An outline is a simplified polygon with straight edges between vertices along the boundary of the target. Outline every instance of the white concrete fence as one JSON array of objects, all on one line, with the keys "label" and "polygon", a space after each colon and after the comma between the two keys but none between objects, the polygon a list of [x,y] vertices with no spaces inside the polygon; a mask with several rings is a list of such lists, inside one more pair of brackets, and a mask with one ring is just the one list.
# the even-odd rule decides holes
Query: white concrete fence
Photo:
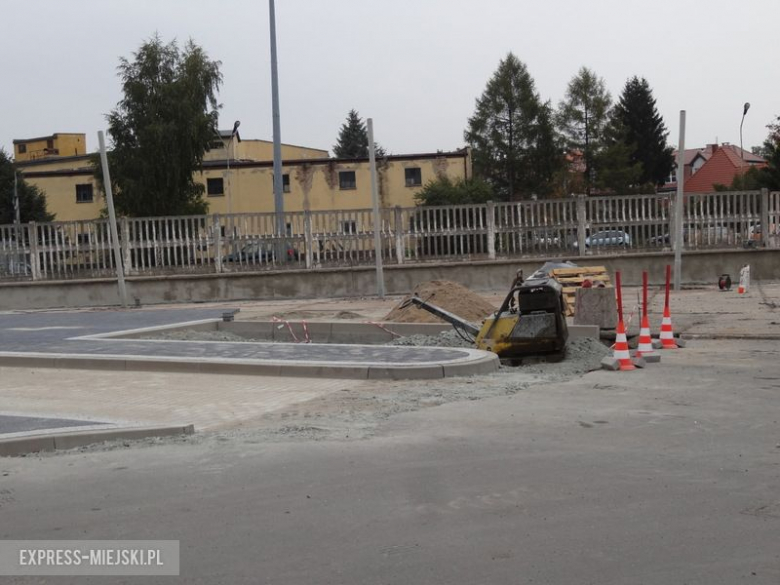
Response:
[{"label": "white concrete fence", "polygon": [[[673,194],[587,197],[474,205],[382,209],[380,229],[383,259],[389,264],[518,258],[571,258],[617,252],[671,250]],[[373,215],[369,209],[285,213],[287,235],[274,234],[274,213],[264,213],[120,219],[118,228],[124,266],[128,275],[186,274],[371,265],[375,262]],[[0,281],[47,280],[106,277],[115,274],[107,219],[85,221],[0,225]],[[752,191],[685,195],[683,220],[684,249],[780,248],[780,192]],[[286,250],[284,257],[277,258],[279,250]]]}]

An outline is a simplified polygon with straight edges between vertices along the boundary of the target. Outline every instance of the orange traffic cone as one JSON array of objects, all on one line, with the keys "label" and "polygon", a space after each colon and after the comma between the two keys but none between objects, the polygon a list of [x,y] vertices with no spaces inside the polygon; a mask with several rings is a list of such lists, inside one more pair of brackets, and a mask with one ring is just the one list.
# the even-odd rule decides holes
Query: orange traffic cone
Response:
[{"label": "orange traffic cone", "polygon": [[675,341],[673,333],[670,310],[668,304],[664,309],[664,310],[661,328],[659,337],[662,343],[662,349],[677,349],[678,347]]},{"label": "orange traffic cone", "polygon": [[620,371],[625,371],[634,370],[635,366],[632,362],[628,346],[625,327],[623,322],[619,320],[616,332],[616,341],[614,347],[614,357],[619,363],[619,367]]},{"label": "orange traffic cone", "polygon": [[635,354],[636,357],[647,357],[655,355],[654,348],[653,348],[649,322],[647,315],[644,315],[642,318],[639,339],[637,350]]}]

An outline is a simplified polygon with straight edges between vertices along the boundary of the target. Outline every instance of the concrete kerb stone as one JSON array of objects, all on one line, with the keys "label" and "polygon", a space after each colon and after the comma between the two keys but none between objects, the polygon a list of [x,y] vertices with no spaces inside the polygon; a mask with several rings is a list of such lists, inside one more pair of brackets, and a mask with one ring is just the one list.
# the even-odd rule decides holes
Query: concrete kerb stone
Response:
[{"label": "concrete kerb stone", "polygon": [[65,450],[108,441],[125,440],[138,440],[155,437],[165,437],[195,434],[194,424],[169,426],[116,428],[104,430],[76,431],[44,434],[6,439],[0,439],[0,457],[20,456],[33,453],[60,450]]},{"label": "concrete kerb stone", "polygon": [[445,377],[474,375],[496,371],[499,363],[497,356],[491,355],[443,364],[437,363],[415,365],[399,364],[370,364],[348,363],[332,364],[320,362],[300,363],[291,363],[275,361],[222,360],[206,360],[194,358],[182,358],[118,356],[95,356],[89,357],[67,354],[31,354],[17,353],[12,355],[0,355],[0,366],[17,367],[47,367],[67,369],[103,370],[149,372],[191,373],[253,375],[268,376],[355,379],[440,379]]},{"label": "concrete kerb stone", "polygon": [[601,361],[601,368],[610,371],[618,371],[620,368],[620,363],[618,359],[612,356],[605,356]]}]

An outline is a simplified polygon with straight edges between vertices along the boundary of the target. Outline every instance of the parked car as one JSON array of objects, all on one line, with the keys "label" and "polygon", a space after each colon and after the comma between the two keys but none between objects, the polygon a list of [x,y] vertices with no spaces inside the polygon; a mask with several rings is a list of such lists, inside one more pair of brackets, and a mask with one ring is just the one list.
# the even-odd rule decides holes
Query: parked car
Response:
[{"label": "parked car", "polygon": [[[669,232],[664,234],[652,237],[647,240],[647,244],[654,246],[666,246],[670,245],[671,239]],[[689,228],[685,227],[683,229],[683,240],[687,243],[689,236]]]},{"label": "parked car", "polygon": [[[598,247],[631,246],[631,237],[627,232],[619,230],[605,230],[589,235],[585,240],[585,248]],[[575,241],[573,245],[578,249],[578,242]]]},{"label": "parked car", "polygon": [[[276,244],[265,242],[251,242],[246,244],[239,250],[229,254],[224,257],[224,261],[229,262],[270,263],[276,261]],[[299,257],[297,250],[288,244],[286,248],[286,256],[285,261],[297,261]]]}]

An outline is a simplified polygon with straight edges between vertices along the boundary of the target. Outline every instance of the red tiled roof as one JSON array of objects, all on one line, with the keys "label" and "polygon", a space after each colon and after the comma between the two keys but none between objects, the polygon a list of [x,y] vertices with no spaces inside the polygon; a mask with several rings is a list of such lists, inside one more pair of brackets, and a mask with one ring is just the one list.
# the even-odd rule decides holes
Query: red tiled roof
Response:
[{"label": "red tiled roof", "polygon": [[[706,193],[713,192],[715,184],[730,185],[737,174],[752,166],[763,166],[763,158],[745,152],[745,161],[740,155],[739,148],[732,145],[721,145],[692,177],[685,182],[684,189],[686,193]],[[755,161],[755,165],[750,163]]]}]

